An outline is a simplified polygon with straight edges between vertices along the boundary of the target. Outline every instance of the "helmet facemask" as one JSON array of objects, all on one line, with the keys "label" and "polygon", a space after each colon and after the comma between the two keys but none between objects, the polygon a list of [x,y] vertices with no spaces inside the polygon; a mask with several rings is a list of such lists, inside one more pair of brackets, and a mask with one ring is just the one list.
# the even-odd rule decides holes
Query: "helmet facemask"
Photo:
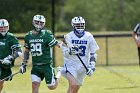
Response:
[{"label": "helmet facemask", "polygon": [[74,29],[74,32],[77,34],[75,35],[82,36],[84,35],[85,27],[85,20],[81,17],[75,17],[73,18],[71,23]]},{"label": "helmet facemask", "polygon": [[7,20],[5,19],[0,19],[0,34],[3,36],[5,36],[9,29],[9,24]]},{"label": "helmet facemask", "polygon": [[39,31],[43,29],[45,25],[45,17],[42,15],[35,15],[33,19],[33,25],[35,29],[35,31],[39,32]]},{"label": "helmet facemask", "polygon": [[74,24],[73,25],[74,29],[78,31],[79,34],[83,33],[83,32],[85,29],[85,23],[76,23]]}]

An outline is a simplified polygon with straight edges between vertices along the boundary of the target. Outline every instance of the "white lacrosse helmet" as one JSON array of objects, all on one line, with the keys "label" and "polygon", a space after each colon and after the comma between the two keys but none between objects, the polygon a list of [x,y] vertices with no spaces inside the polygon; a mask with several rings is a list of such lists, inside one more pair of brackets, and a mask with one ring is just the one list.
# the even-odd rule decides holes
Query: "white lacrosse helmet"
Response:
[{"label": "white lacrosse helmet", "polygon": [[39,31],[44,28],[46,20],[44,16],[42,15],[35,15],[33,18],[33,26],[34,26],[36,31]]},{"label": "white lacrosse helmet", "polygon": [[3,36],[5,36],[9,29],[9,24],[7,20],[5,19],[0,19],[0,34]]},{"label": "white lacrosse helmet", "polygon": [[74,28],[74,32],[78,35],[81,36],[82,35],[83,36],[85,28],[85,22],[84,18],[83,18],[80,16],[76,17],[74,17],[71,22],[72,27]]}]

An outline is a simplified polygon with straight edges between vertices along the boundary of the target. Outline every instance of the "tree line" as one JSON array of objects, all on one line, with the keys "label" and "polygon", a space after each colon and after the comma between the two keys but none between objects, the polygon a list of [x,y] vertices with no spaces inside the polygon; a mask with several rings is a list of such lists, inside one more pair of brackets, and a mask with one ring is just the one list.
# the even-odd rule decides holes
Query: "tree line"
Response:
[{"label": "tree line", "polygon": [[[72,29],[71,26],[71,19],[76,16],[82,16],[86,21],[86,28],[87,30],[96,31],[120,31],[124,30],[127,31],[131,31],[138,22],[140,22],[140,10],[139,12],[140,6],[140,0],[78,0],[80,1],[74,0],[54,0],[55,6],[55,31],[69,31]],[[28,32],[32,27],[32,20],[33,16],[37,14],[41,14],[45,16],[46,18],[46,25],[48,29],[52,29],[51,28],[52,21],[51,23],[52,18],[51,14],[52,10],[51,5],[51,0],[0,0],[0,18],[5,18],[9,21],[10,25],[10,31],[13,32],[20,32],[20,33],[24,32]]]}]

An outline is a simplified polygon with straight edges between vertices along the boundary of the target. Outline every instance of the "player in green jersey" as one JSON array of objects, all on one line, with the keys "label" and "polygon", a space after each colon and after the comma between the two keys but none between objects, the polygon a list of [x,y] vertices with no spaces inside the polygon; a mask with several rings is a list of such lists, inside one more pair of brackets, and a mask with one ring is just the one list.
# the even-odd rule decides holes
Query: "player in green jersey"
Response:
[{"label": "player in green jersey", "polygon": [[33,18],[33,25],[34,29],[28,32],[24,39],[25,43],[24,48],[25,46],[24,57],[23,62],[21,68],[20,66],[20,71],[23,73],[27,72],[26,71],[26,65],[29,58],[29,52],[31,52],[32,58],[32,64],[33,66],[31,71],[32,83],[32,93],[39,93],[39,87],[41,82],[45,77],[45,81],[49,89],[52,90],[56,88],[58,83],[58,79],[60,76],[61,75],[59,71],[55,77],[54,68],[52,66],[52,47],[56,45],[57,46],[59,47],[62,43],[62,42],[56,40],[50,30],[48,30],[44,28],[45,24],[46,21],[44,16],[42,15],[35,15]]},{"label": "player in green jersey", "polygon": [[7,20],[5,19],[0,19],[0,93],[1,93],[2,90],[4,85],[4,81],[7,81],[12,79],[11,77],[6,79],[4,79],[12,74],[11,68],[14,64],[14,61],[17,57],[22,55],[22,50],[20,45],[17,39],[12,33],[8,32],[9,28],[9,24]]}]

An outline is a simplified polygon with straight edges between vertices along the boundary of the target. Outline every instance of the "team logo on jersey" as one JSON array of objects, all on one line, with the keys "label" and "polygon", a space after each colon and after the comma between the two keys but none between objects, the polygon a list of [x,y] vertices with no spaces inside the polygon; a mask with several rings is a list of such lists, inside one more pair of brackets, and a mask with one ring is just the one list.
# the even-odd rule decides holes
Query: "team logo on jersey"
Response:
[{"label": "team logo on jersey", "polygon": [[31,43],[34,42],[32,43],[37,42],[43,42],[43,39],[32,39],[28,41],[30,42],[28,43]]},{"label": "team logo on jersey", "polygon": [[72,44],[87,44],[87,41],[85,40],[72,40]]},{"label": "team logo on jersey", "polygon": [[4,42],[0,42],[0,45],[5,45],[5,43]]}]

